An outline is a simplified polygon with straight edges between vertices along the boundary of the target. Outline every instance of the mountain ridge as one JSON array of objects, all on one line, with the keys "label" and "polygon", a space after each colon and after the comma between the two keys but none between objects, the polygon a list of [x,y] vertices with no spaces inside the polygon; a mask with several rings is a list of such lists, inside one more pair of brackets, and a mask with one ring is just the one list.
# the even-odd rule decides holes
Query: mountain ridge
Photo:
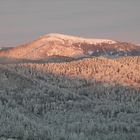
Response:
[{"label": "mountain ridge", "polygon": [[52,33],[40,37],[30,43],[24,45],[18,46],[14,48],[10,48],[5,50],[0,50],[0,57],[4,57],[22,59],[36,60],[47,59],[54,56],[67,57],[77,58],[84,57],[101,56],[108,57],[112,58],[122,56],[128,56],[139,55],[140,53],[140,46],[124,42],[115,41],[106,39],[91,39],[66,35],[54,33]]}]

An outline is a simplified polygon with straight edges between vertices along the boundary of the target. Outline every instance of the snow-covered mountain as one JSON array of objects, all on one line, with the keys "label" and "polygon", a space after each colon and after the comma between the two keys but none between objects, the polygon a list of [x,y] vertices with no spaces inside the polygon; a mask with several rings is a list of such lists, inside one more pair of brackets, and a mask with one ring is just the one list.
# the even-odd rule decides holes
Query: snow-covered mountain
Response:
[{"label": "snow-covered mountain", "polygon": [[32,42],[25,45],[20,46],[6,50],[0,51],[0,55],[1,57],[3,56],[12,58],[23,59],[35,60],[46,59],[53,56],[68,57],[76,58],[83,57],[99,56],[112,57],[124,56],[133,55],[139,55],[140,53],[140,46],[135,45],[128,43],[121,42],[107,39],[90,39],[60,34],[52,33],[40,37],[39,39],[35,40]]}]

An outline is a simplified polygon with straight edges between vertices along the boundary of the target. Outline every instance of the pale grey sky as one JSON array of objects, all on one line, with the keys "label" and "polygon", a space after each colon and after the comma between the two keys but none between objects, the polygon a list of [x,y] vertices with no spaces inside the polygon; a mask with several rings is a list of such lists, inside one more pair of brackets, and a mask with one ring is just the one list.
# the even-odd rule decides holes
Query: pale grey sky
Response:
[{"label": "pale grey sky", "polygon": [[86,37],[97,38],[106,38],[136,43],[140,43],[140,0],[0,0],[0,44],[9,44],[16,45],[32,41],[42,35],[54,32],[57,33],[61,33],[80,36]]}]

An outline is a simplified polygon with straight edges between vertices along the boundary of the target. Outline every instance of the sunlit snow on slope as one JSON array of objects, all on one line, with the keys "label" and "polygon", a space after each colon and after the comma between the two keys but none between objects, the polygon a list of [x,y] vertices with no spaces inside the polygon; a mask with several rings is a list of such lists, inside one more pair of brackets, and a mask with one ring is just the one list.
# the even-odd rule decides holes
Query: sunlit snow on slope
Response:
[{"label": "sunlit snow on slope", "polygon": [[55,33],[51,33],[49,34],[41,37],[43,37],[43,38],[47,37],[47,40],[49,38],[51,40],[57,39],[62,40],[69,40],[71,42],[79,42],[83,43],[84,41],[84,43],[93,44],[99,44],[104,43],[113,44],[117,43],[117,41],[106,39],[90,39],[86,38],[88,39],[80,37],[79,37],[68,35],[61,34]]}]

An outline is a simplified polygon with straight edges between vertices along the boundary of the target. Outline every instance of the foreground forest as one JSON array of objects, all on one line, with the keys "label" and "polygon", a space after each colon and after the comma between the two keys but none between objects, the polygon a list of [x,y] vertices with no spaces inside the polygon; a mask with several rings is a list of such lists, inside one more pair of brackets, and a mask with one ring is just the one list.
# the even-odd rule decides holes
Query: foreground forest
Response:
[{"label": "foreground forest", "polygon": [[140,59],[139,55],[134,57],[124,57],[113,59],[98,57],[86,58],[78,60],[72,60],[69,62],[23,63],[7,64],[0,64],[0,140],[75,140],[140,140]]}]

